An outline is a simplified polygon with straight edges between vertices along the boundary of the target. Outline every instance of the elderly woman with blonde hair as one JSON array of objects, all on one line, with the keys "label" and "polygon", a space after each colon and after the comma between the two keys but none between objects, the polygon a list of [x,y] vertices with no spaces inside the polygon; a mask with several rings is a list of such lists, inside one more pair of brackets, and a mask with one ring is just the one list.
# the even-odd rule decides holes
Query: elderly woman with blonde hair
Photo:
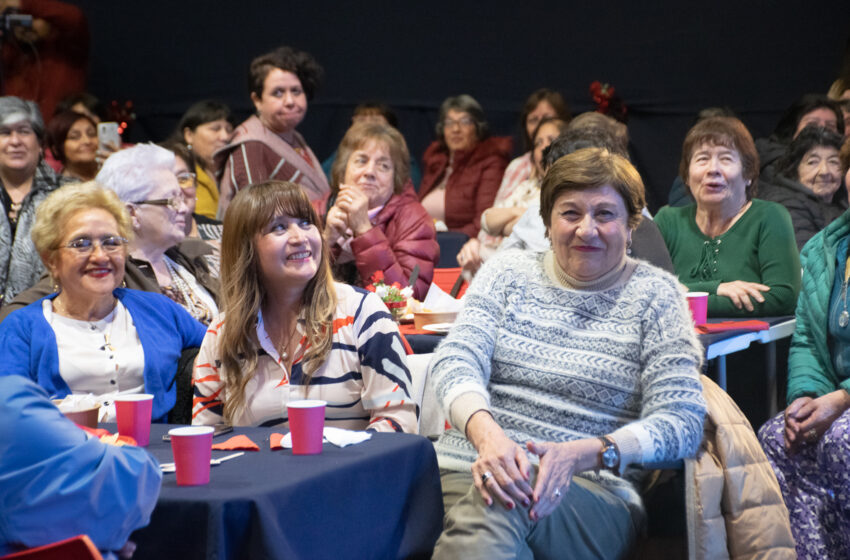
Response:
[{"label": "elderly woman with blonde hair", "polygon": [[162,422],[177,401],[174,380],[182,350],[200,345],[205,329],[181,307],[163,295],[122,288],[128,240],[133,236],[130,217],[125,206],[114,193],[92,182],[63,187],[51,194],[39,207],[32,233],[35,246],[54,282],[56,292],[8,315],[0,326],[0,359],[4,365],[2,375],[23,375],[38,383],[53,397],[64,397],[72,393],[93,393],[106,405],[119,395],[134,393],[154,394],[152,418]]},{"label": "elderly woman with blonde hair", "polygon": [[203,343],[195,365],[193,424],[213,424],[225,421],[234,425],[287,425],[287,402],[302,399],[326,400],[326,423],[331,426],[362,430],[415,432],[417,428],[417,407],[411,396],[411,377],[407,367],[398,328],[381,300],[373,293],[332,281],[327,248],[321,235],[319,218],[306,194],[297,184],[270,180],[244,188],[233,199],[225,215],[221,267],[223,291],[222,314],[213,321]]}]

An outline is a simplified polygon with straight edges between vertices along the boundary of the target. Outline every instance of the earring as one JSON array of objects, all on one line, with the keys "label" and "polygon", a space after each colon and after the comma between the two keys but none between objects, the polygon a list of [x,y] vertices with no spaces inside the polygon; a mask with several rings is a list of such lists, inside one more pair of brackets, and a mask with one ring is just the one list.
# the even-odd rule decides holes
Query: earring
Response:
[{"label": "earring", "polygon": [[190,151],[192,151],[192,144],[190,143],[188,144],[187,145],[187,149]]},{"label": "earring", "polygon": [[122,280],[122,282],[121,287],[123,288],[127,288],[126,280]]},{"label": "earring", "polygon": [[59,293],[61,289],[61,288],[57,281],[56,283],[55,280],[53,286],[54,293]]}]

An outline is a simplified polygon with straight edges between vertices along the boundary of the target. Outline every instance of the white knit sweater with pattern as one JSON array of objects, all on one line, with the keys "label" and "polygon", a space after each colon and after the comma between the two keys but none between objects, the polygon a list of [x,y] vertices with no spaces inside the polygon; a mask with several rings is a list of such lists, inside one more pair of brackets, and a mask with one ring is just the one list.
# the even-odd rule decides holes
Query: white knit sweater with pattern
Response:
[{"label": "white knit sweater with pattern", "polygon": [[[566,441],[609,434],[617,442],[624,465],[675,460],[694,455],[700,441],[706,407],[698,375],[702,354],[681,289],[673,276],[642,261],[626,260],[619,277],[602,289],[575,289],[567,287],[552,253],[535,253],[511,250],[498,253],[481,268],[465,296],[465,307],[447,338],[438,349],[431,369],[436,393],[454,427],[443,434],[435,444],[442,469],[467,471],[478,454],[462,432],[472,410],[487,407],[510,438],[523,445],[526,441]],[[638,509],[643,507],[635,486],[640,476],[634,469],[626,469],[622,479],[606,471],[579,474],[597,481]]]}]

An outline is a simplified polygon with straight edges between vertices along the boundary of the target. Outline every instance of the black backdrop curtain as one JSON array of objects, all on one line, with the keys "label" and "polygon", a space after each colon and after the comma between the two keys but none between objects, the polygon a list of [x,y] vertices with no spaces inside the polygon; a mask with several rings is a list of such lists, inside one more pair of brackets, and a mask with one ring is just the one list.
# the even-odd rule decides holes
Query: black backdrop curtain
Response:
[{"label": "black backdrop curtain", "polygon": [[160,140],[170,133],[181,113],[194,101],[212,96],[229,104],[239,120],[253,110],[247,93],[247,67],[252,57],[285,43],[311,52],[326,69],[326,79],[299,128],[321,159],[332,153],[342,136],[354,106],[364,99],[381,99],[396,108],[412,152],[418,158],[432,139],[437,107],[446,96],[469,92],[482,103],[495,134],[518,136],[517,113],[526,95],[543,86],[560,89],[576,113],[594,108],[587,88],[594,79],[614,84],[629,108],[632,156],[646,183],[651,211],[663,205],[677,169],[682,139],[699,108],[726,104],[738,113],[756,137],[769,134],[783,108],[804,92],[826,92],[841,66],[850,31],[850,1],[832,0],[806,4],[791,0],[699,2],[677,0],[589,2],[362,2],[158,0],[133,1],[76,0],[88,17],[91,33],[90,90],[105,101],[133,99],[137,116],[130,141]]}]

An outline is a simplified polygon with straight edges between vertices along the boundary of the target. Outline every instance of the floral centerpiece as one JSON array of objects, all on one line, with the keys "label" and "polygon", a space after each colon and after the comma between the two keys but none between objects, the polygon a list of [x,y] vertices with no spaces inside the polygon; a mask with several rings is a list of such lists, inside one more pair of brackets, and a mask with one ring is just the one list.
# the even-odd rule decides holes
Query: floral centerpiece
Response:
[{"label": "floral centerpiece", "polygon": [[375,293],[379,296],[390,311],[394,319],[397,321],[401,318],[407,306],[407,300],[412,297],[413,291],[411,287],[407,286],[403,288],[397,281],[389,285],[386,284],[383,272],[379,270],[374,273],[370,279],[372,283],[366,289]]}]

